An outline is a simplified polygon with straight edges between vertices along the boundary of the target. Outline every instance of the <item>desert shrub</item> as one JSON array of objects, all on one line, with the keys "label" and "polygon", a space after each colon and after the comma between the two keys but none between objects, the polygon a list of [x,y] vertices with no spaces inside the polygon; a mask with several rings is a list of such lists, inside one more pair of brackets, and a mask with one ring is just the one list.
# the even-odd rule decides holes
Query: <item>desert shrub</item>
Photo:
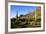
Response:
[{"label": "desert shrub", "polygon": [[15,27],[15,23],[14,25],[15,21],[11,21],[11,28],[14,28]]},{"label": "desert shrub", "polygon": [[40,21],[41,23],[41,18],[39,17],[38,19],[37,17],[35,21],[35,17],[26,18],[25,16],[25,18],[21,18],[11,19],[11,28],[22,28],[29,27],[33,27],[33,25],[40,25],[41,24]]},{"label": "desert shrub", "polygon": [[21,19],[22,22],[26,21],[24,20],[26,19]]},{"label": "desert shrub", "polygon": [[20,21],[15,21],[15,25],[17,25],[21,23]]}]

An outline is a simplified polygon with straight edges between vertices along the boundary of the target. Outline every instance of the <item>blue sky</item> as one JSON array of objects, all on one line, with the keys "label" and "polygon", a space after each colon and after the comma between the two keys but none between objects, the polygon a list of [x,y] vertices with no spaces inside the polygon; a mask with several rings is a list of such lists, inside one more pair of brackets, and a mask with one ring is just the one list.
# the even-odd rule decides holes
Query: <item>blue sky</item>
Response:
[{"label": "blue sky", "polygon": [[11,5],[10,12],[11,17],[15,17],[16,15],[17,10],[18,11],[18,15],[23,14],[24,15],[30,12],[32,12],[36,9],[38,8],[35,6],[27,6],[15,5]]}]

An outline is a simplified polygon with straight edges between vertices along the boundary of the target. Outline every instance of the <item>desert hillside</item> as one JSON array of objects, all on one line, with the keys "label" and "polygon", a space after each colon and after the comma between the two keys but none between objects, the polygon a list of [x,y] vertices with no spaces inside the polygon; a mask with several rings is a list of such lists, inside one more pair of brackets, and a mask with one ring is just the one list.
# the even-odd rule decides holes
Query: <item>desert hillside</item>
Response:
[{"label": "desert hillside", "polygon": [[21,16],[21,18],[31,18],[36,16],[37,17],[41,16],[41,10],[39,6],[35,11],[32,12],[25,15]]}]

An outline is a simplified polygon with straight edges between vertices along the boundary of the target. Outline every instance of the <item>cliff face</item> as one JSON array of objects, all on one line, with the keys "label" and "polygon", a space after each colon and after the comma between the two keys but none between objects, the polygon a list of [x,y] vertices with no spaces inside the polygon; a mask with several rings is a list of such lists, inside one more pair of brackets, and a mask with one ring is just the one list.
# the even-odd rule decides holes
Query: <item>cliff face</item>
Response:
[{"label": "cliff face", "polygon": [[20,18],[27,18],[30,17],[28,18],[32,17],[36,17],[34,16],[38,17],[41,16],[41,7],[36,7],[38,8],[34,11],[23,16]]}]

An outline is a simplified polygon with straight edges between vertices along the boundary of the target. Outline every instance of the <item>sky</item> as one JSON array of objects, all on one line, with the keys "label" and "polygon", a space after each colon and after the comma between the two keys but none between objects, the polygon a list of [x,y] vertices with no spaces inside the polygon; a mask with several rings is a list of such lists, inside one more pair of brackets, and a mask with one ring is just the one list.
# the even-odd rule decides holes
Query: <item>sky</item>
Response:
[{"label": "sky", "polygon": [[11,5],[10,11],[10,15],[11,17],[15,17],[18,10],[18,17],[20,14],[24,15],[30,12],[32,12],[36,9],[38,8],[35,6],[27,6],[15,5]]}]

